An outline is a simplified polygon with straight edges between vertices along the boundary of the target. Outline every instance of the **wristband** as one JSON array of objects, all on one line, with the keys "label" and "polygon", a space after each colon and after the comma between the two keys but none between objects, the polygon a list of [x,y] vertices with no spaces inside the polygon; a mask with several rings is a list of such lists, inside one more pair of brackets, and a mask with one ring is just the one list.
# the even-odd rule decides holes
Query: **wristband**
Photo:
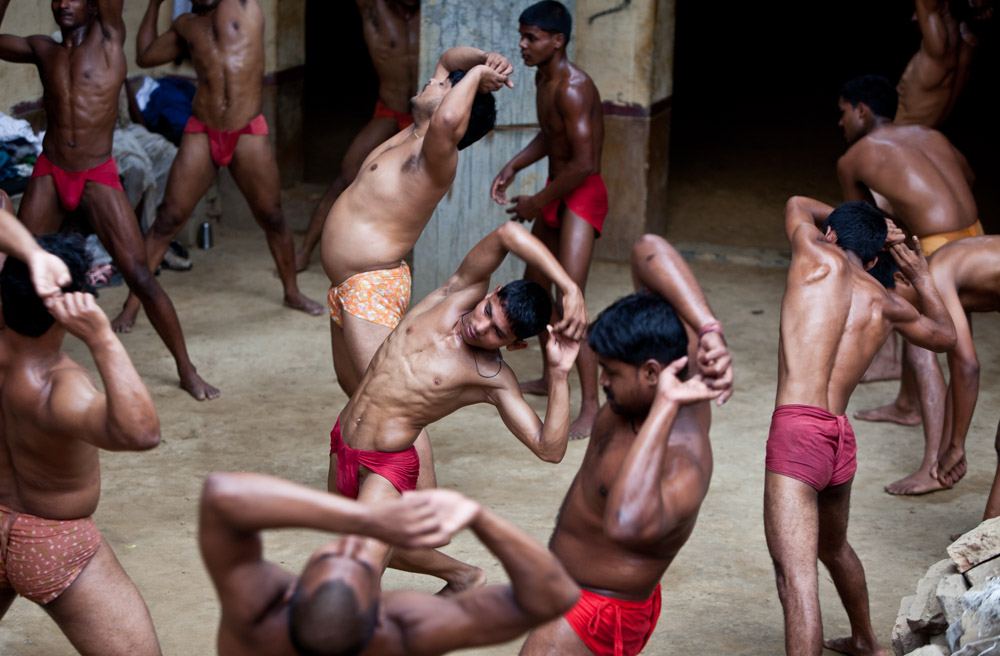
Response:
[{"label": "wristband", "polygon": [[698,334],[699,339],[700,339],[710,332],[717,332],[725,343],[725,336],[720,322],[716,321],[712,321],[704,325],[699,329]]}]

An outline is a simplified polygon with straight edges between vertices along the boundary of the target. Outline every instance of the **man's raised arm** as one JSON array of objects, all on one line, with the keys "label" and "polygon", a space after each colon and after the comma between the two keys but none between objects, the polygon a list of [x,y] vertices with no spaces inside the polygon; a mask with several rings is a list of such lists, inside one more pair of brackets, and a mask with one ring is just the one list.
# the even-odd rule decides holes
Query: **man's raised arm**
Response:
[{"label": "man's raised arm", "polygon": [[940,0],[915,0],[915,13],[921,33],[921,50],[930,57],[939,61],[945,58],[948,53],[949,40],[948,31],[940,12]]},{"label": "man's raised arm", "polygon": [[668,536],[675,528],[691,519],[699,509],[709,482],[700,464],[687,449],[679,448],[668,455],[673,423],[681,406],[718,397],[721,392],[710,389],[699,374],[682,382],[676,377],[687,361],[686,356],[664,367],[647,361],[642,367],[660,366],[656,395],[649,412],[627,454],[608,495],[603,522],[605,533],[616,542],[631,546],[654,545]]},{"label": "man's raised arm", "polygon": [[136,61],[139,66],[147,68],[165,64],[175,60],[184,54],[184,49],[178,34],[173,26],[162,36],[158,35],[158,20],[160,8],[163,0],[150,0],[138,31],[136,45]]},{"label": "man's raised arm", "polygon": [[913,250],[909,249],[904,242],[893,244],[889,249],[904,276],[909,280],[919,297],[921,312],[895,294],[889,293],[883,314],[907,341],[917,346],[937,352],[944,352],[954,348],[957,338],[954,324],[948,311],[938,293],[930,273],[918,239],[913,237]]},{"label": "man's raised arm", "polygon": [[[31,46],[27,38],[8,34],[0,34],[0,60],[3,60],[16,63],[36,63],[37,59]],[[2,25],[10,0],[0,0],[0,27]]]},{"label": "man's raised arm", "polygon": [[115,36],[120,42],[124,42],[126,34],[126,30],[123,15],[123,8],[124,0],[96,0],[98,15],[98,19],[105,32],[106,37]]},{"label": "man's raised arm", "polygon": [[793,236],[802,224],[808,224],[820,231],[827,218],[834,208],[822,202],[803,196],[792,196],[786,203],[784,216],[786,235],[790,243],[793,241]]},{"label": "man's raised arm", "polygon": [[[8,211],[0,207],[0,252],[11,256],[27,264],[31,273],[32,281],[38,296],[44,299],[59,294],[62,286],[70,284],[71,277],[64,261],[40,247],[35,239],[25,227]],[[0,258],[0,268],[4,260]]]},{"label": "man's raised arm", "polygon": [[[568,611],[578,600],[579,589],[552,553],[523,530],[484,508],[479,508],[469,526],[483,544],[499,559],[511,583],[469,590],[449,598],[417,593],[395,593],[394,603],[401,604],[408,620],[403,639],[411,656],[428,656],[446,653],[456,649],[505,642]],[[444,493],[461,497],[456,493],[444,490],[430,490],[408,494],[440,495]],[[433,498],[432,504],[458,502],[446,497],[440,499]]]},{"label": "man's raised arm", "polygon": [[442,288],[447,295],[469,290],[479,295],[484,294],[488,286],[490,277],[503,262],[508,253],[515,255],[527,263],[538,267],[556,286],[562,294],[562,319],[553,328],[573,340],[583,339],[588,323],[586,309],[582,292],[565,271],[556,258],[543,243],[517,223],[506,222],[490,233],[472,248],[459,267]]},{"label": "man's raised arm", "polygon": [[636,289],[645,288],[667,300],[682,320],[697,332],[699,341],[698,356],[699,371],[705,376],[711,388],[722,392],[718,399],[720,406],[732,395],[733,373],[731,359],[723,334],[722,326],[710,309],[707,301],[690,268],[679,253],[662,237],[649,233],[639,238],[633,247],[631,257],[632,278]]}]

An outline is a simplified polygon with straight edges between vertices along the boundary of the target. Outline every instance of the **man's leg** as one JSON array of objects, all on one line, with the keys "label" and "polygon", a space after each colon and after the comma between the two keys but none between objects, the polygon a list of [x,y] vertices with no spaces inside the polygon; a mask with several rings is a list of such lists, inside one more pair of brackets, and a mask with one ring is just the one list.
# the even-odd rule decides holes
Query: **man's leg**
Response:
[{"label": "man's leg", "polygon": [[775,568],[778,591],[784,614],[786,653],[791,656],[820,656],[822,649],[822,622],[818,598],[817,546],[819,527],[817,493],[810,485],[790,477],[767,471],[765,479],[764,506],[765,539]]},{"label": "man's leg", "polygon": [[303,271],[308,267],[310,258],[316,244],[320,239],[325,221],[333,205],[339,196],[355,179],[364,161],[374,148],[394,135],[397,130],[395,119],[373,117],[356,136],[350,145],[342,161],[339,175],[330,186],[313,212],[302,244],[295,254],[296,271]]},{"label": "man's leg", "polygon": [[9,589],[0,591],[0,619],[1,621],[9,609],[13,602],[17,597],[17,593],[12,589]]},{"label": "man's leg", "polygon": [[[163,200],[157,210],[157,217],[145,236],[145,252],[150,269],[155,270],[164,257],[170,242],[185,225],[197,203],[207,190],[216,176],[217,169],[211,159],[208,138],[204,133],[184,133],[170,170]],[[129,332],[133,328],[140,305],[139,299],[134,293],[130,293],[118,317],[112,321],[112,328],[117,332]]]},{"label": "man's leg", "polygon": [[[564,206],[561,217],[560,246],[557,256],[560,263],[580,289],[585,292],[596,235],[596,231],[592,225],[568,208]],[[570,426],[569,439],[582,439],[590,436],[593,423],[599,408],[598,392],[597,357],[585,341],[581,346],[576,363],[581,385],[581,400],[580,413]]]},{"label": "man's leg", "polygon": [[213,399],[219,397],[219,391],[201,378],[189,358],[180,324],[172,303],[150,270],[138,223],[123,191],[88,181],[85,189],[81,206],[102,243],[108,251],[130,290],[135,293],[145,309],[153,326],[175,359],[181,387],[198,400]]},{"label": "man's leg", "polygon": [[935,354],[925,349],[914,346],[904,341],[903,348],[906,369],[913,373],[911,380],[915,380],[924,432],[924,452],[921,464],[917,471],[884,487],[887,493],[902,495],[918,495],[943,489],[947,487],[930,475],[931,470],[937,463],[941,440],[944,433],[946,384]]},{"label": "man's leg", "polygon": [[550,656],[554,654],[570,656],[591,656],[592,652],[576,633],[565,617],[560,617],[532,630],[528,635],[519,652],[519,656]]},{"label": "man's leg", "polygon": [[247,135],[240,136],[230,168],[234,180],[246,199],[257,222],[264,231],[284,289],[284,304],[288,307],[302,311],[315,316],[323,313],[323,307],[305,296],[298,289],[296,276],[293,238],[282,211],[280,201],[279,173],[268,135]]},{"label": "man's leg", "polygon": [[31,178],[23,194],[18,213],[18,218],[32,234],[36,236],[58,231],[65,216],[65,211],[60,203],[54,181],[51,175],[35,178]]},{"label": "man's leg", "polygon": [[898,345],[896,333],[892,332],[880,349],[859,382],[871,382],[896,379],[900,378],[902,364],[901,351]]},{"label": "man's leg", "polygon": [[[867,421],[885,421],[907,426],[915,426],[921,422],[920,401],[918,394],[918,389],[912,365],[905,356],[906,343],[903,339],[903,346],[899,351],[903,353],[901,359],[901,373],[897,376],[900,380],[900,387],[896,399],[890,404],[855,412],[855,418]],[[895,331],[887,342],[895,340]],[[883,381],[889,378],[878,378]]]},{"label": "man's leg", "polygon": [[984,520],[1000,516],[1000,423],[998,423],[997,430],[995,437],[995,448],[997,455],[997,462],[996,471],[988,498],[983,518]]},{"label": "man's leg", "polygon": [[[543,367],[543,375],[538,379],[521,382],[520,387],[522,393],[540,395],[548,395],[549,377],[545,354],[546,350],[547,332],[543,331],[539,336]],[[560,250],[560,233],[558,228],[553,228],[545,224],[543,218],[539,217],[534,221],[531,232],[537,238],[558,258]],[[543,287],[547,292],[552,293],[552,281],[538,268],[532,265],[526,265],[524,278],[537,283]]]},{"label": "man's leg", "polygon": [[847,529],[852,481],[823,490],[818,496],[819,518],[819,540],[818,556],[829,571],[848,616],[852,633],[849,637],[824,641],[824,646],[835,651],[859,656],[866,655],[887,655],[886,651],[881,648],[871,626],[868,595],[863,567],[857,555],[847,541]]},{"label": "man's leg", "polygon": [[159,656],[161,652],[149,611],[138,590],[121,566],[105,540],[94,557],[68,589],[56,599],[43,607],[56,622],[75,648],[84,656]]}]

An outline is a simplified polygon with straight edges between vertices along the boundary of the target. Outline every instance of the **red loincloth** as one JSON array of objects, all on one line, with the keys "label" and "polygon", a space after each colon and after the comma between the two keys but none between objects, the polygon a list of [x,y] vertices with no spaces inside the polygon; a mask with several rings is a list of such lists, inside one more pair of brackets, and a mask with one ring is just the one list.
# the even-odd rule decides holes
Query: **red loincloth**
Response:
[{"label": "red loincloth", "polygon": [[413,116],[408,113],[395,111],[390,108],[380,100],[377,100],[372,118],[393,118],[396,122],[398,130],[401,131],[414,123]]},{"label": "red loincloth", "polygon": [[30,178],[42,177],[48,175],[52,176],[62,206],[69,211],[73,211],[78,208],[87,180],[92,181],[99,184],[124,191],[119,176],[117,165],[114,159],[110,158],[99,166],[83,171],[67,171],[56,166],[47,158],[43,152],[37,159]]},{"label": "red loincloth", "polygon": [[766,448],[765,469],[803,481],[818,491],[848,482],[855,474],[857,467],[857,448],[854,432],[845,414],[837,416],[821,408],[808,405],[789,404],[780,406],[774,410]]},{"label": "red loincloth", "polygon": [[354,449],[344,444],[341,438],[340,421],[339,416],[331,433],[331,456],[335,451],[337,455],[337,490],[346,497],[357,499],[359,492],[359,466],[362,465],[390,482],[400,493],[415,489],[420,467],[419,458],[414,445],[401,452],[383,452]]},{"label": "red loincloth", "polygon": [[646,601],[628,601],[604,596],[582,588],[579,602],[563,616],[588,648],[597,656],[634,656],[640,653],[652,634],[658,620],[661,608],[661,587],[660,584]]},{"label": "red loincloth", "polygon": [[[551,202],[542,208],[542,217],[546,225],[553,228],[560,228],[558,212],[561,203],[593,226],[597,232],[597,236],[600,237],[608,210],[608,197],[607,190],[601,174],[594,174],[589,176],[576,188],[566,196]],[[548,179],[546,186],[552,182]]]},{"label": "red loincloth", "polygon": [[216,130],[209,127],[192,115],[189,119],[184,129],[184,133],[204,133],[208,135],[209,140],[211,157],[216,166],[221,167],[228,166],[232,160],[239,139],[243,134],[260,135],[269,135],[266,119],[260,114],[240,130],[230,131]]}]

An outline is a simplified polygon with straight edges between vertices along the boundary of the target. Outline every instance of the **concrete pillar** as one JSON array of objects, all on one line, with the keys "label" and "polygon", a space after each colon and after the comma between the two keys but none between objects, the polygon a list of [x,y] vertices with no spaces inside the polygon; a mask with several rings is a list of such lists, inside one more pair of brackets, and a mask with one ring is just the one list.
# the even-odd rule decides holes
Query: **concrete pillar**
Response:
[{"label": "concrete pillar", "polygon": [[[426,0],[422,6],[420,71],[423,80],[429,78],[442,51],[457,45],[468,45],[503,54],[514,64],[514,89],[503,89],[495,94],[498,106],[497,128],[489,135],[460,153],[458,169],[453,187],[441,202],[414,250],[414,269],[413,298],[415,302],[444,283],[475,243],[507,219],[504,209],[489,198],[489,190],[493,179],[500,169],[538,133],[538,125],[535,104],[534,70],[523,65],[517,44],[519,39],[517,17],[532,0],[515,3],[497,0],[486,2],[460,2],[444,0]],[[535,192],[545,184],[547,168],[544,161],[520,172],[508,191],[509,196]],[[524,265],[518,259],[509,258],[493,278],[493,285],[502,284],[523,276]],[[575,8],[575,0],[563,1],[572,12]]]}]

